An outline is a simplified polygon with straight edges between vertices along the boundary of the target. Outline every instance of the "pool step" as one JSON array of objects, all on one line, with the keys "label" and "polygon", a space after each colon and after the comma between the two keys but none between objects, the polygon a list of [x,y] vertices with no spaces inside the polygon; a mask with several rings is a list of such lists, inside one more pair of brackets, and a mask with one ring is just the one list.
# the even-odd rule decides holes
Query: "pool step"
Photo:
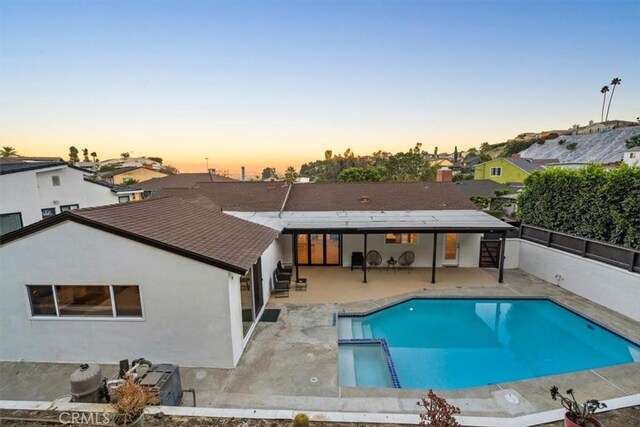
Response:
[{"label": "pool step", "polygon": [[353,337],[352,322],[352,318],[348,317],[338,317],[338,339],[352,339]]},{"label": "pool step", "polygon": [[353,336],[354,339],[360,339],[364,338],[362,321],[358,319],[354,319],[352,322],[352,326]]},{"label": "pool step", "polygon": [[339,369],[339,374],[340,378],[339,381],[340,385],[345,386],[350,386],[355,387],[356,385],[355,357],[353,349],[344,348],[340,348],[338,353]]},{"label": "pool step", "polygon": [[365,324],[362,326],[363,338],[373,338],[373,336],[371,326],[370,324]]}]

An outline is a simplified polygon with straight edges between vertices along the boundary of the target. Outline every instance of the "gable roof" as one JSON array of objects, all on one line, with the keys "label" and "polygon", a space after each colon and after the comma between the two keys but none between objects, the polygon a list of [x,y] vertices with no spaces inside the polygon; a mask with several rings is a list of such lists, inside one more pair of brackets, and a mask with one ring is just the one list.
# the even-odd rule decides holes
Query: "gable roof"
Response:
[{"label": "gable roof", "polygon": [[529,173],[539,169],[545,169],[547,164],[558,163],[558,159],[542,159],[520,158],[505,158],[505,160],[517,167]]},{"label": "gable roof", "polygon": [[64,221],[72,221],[158,248],[239,274],[245,273],[257,260],[279,234],[276,230],[252,223],[221,212],[185,198],[160,197],[141,201],[68,211],[7,234],[0,236],[0,244],[5,244]]},{"label": "gable roof", "polygon": [[[566,135],[553,139],[548,140],[543,144],[534,144],[519,154],[524,158],[553,158],[558,159],[558,163],[600,163],[604,164],[622,162],[623,154],[626,149],[625,141],[631,137],[640,134],[640,126],[633,126],[602,132],[580,135]],[[576,144],[575,149],[570,150],[566,147],[572,143]],[[563,139],[564,143],[560,144]]]},{"label": "gable roof", "polygon": [[0,162],[0,175],[3,175],[28,171],[42,169],[67,165],[68,166],[66,162],[62,161],[48,161],[44,162]]},{"label": "gable roof", "polygon": [[315,184],[294,184],[284,208],[285,211],[375,211],[380,210],[391,211],[476,209],[475,205],[453,183],[437,182],[409,182],[405,183],[385,182],[373,183],[337,183]]},{"label": "gable roof", "polygon": [[455,182],[454,184],[469,197],[476,196],[495,197],[495,191],[508,190],[513,193],[517,190],[505,184],[501,184],[489,179],[483,179],[481,180],[463,180]]},{"label": "gable roof", "polygon": [[202,182],[237,182],[236,180],[215,174],[203,173],[179,173],[181,174],[169,175],[165,177],[153,178],[134,185],[138,188],[147,191],[158,191],[165,188],[191,188]]},{"label": "gable roof", "polygon": [[288,193],[292,187],[281,182],[248,182],[234,181],[232,182],[206,183],[199,183],[193,188],[187,190],[174,188],[166,188],[159,191],[159,195],[200,194],[210,200],[225,211],[252,212],[277,212],[281,210]]}]

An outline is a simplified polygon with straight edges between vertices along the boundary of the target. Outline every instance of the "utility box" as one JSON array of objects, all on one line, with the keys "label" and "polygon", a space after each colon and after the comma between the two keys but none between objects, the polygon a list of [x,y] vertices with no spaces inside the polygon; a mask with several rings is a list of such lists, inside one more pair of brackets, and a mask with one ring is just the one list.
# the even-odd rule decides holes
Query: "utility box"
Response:
[{"label": "utility box", "polygon": [[148,388],[158,396],[159,402],[158,404],[164,406],[178,406],[182,398],[182,389],[178,365],[166,364],[154,364],[143,374],[139,381],[140,385]]}]

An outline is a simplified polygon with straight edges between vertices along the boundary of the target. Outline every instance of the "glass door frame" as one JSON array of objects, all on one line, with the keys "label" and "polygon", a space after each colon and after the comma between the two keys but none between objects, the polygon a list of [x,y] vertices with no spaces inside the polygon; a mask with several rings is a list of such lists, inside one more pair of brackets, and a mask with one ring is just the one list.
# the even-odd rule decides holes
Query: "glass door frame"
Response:
[{"label": "glass door frame", "polygon": [[[298,233],[294,233],[293,241],[295,246],[293,250],[295,258],[295,265],[314,266],[342,266],[342,233],[333,233],[326,231],[322,231],[320,232]],[[327,263],[327,236],[329,235],[338,236],[338,263]],[[312,254],[311,235],[322,235],[322,263],[312,263]],[[300,263],[298,249],[298,236],[306,234],[307,244],[307,250],[306,263]]]},{"label": "glass door frame", "polygon": [[[459,237],[460,237],[459,233],[444,233],[443,236],[442,263],[443,266],[459,266]],[[447,235],[456,235],[455,244],[455,259],[446,259],[447,253]]]}]

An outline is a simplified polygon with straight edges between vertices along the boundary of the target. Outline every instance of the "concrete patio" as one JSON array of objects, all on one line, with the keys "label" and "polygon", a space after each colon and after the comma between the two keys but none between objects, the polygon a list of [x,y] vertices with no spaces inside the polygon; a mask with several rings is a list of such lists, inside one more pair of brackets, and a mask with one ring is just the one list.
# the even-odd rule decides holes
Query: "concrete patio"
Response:
[{"label": "concrete patio", "polygon": [[[417,398],[426,394],[426,390],[346,388],[339,386],[337,370],[337,333],[334,320],[335,312],[365,312],[413,296],[550,297],[636,342],[640,341],[640,324],[626,317],[562,289],[516,270],[507,271],[504,284],[498,284],[493,272],[473,269],[472,274],[480,278],[478,283],[457,284],[433,286],[416,279],[425,277],[424,272],[372,272],[372,287],[377,274],[399,278],[386,284],[398,293],[393,295],[371,298],[368,292],[357,301],[316,304],[307,302],[291,303],[298,294],[293,290],[289,299],[271,299],[269,305],[283,309],[276,323],[259,323],[237,367],[232,370],[181,367],[183,388],[196,388],[199,407],[267,409],[287,409],[305,411],[327,411],[410,414],[418,414]],[[640,405],[640,362],[618,366],[455,391],[437,391],[442,396],[460,408],[464,416],[511,417],[558,409],[559,403],[550,399],[548,389],[554,383],[562,389],[574,387],[582,398],[593,398],[603,400],[627,396]],[[40,364],[23,362],[9,363],[0,363],[0,400],[52,400],[68,392],[68,376],[77,366],[66,364]],[[416,278],[415,289],[405,293],[401,278]],[[301,301],[304,295],[311,295],[312,286],[323,283],[310,281],[308,292],[299,292]],[[513,404],[506,399],[507,395],[517,396],[519,403]],[[115,371],[115,366],[103,366],[105,374]],[[183,404],[187,406],[193,404],[187,394]],[[351,286],[359,286],[354,278]],[[305,271],[309,278],[314,272]]]},{"label": "concrete patio", "polygon": [[363,271],[359,269],[353,269],[342,267],[299,267],[300,277],[307,278],[308,283],[306,291],[296,291],[293,286],[288,298],[279,298],[271,297],[269,304],[274,305],[285,303],[296,304],[348,303],[366,300],[375,300],[424,290],[451,289],[459,287],[493,287],[498,285],[494,270],[475,268],[436,268],[436,284],[431,284],[431,268],[396,269],[378,268],[369,269],[367,273],[367,283],[363,283]]}]

